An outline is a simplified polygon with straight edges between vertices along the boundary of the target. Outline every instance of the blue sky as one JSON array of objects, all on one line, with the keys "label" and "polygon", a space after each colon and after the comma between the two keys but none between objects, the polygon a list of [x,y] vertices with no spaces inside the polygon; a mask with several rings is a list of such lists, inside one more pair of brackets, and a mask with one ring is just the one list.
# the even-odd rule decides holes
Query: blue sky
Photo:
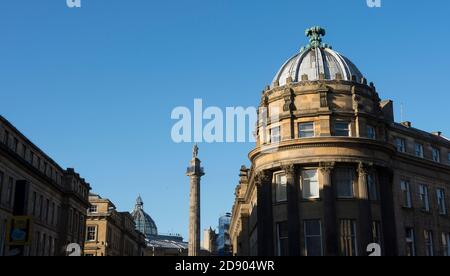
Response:
[{"label": "blue sky", "polygon": [[[173,122],[170,117],[172,109],[177,106],[192,107],[194,98],[202,98],[206,106],[253,106],[258,104],[261,90],[269,83],[282,63],[307,42],[303,32],[308,26],[321,25],[327,29],[325,41],[352,60],[369,80],[375,82],[381,97],[394,100],[398,122],[401,102],[404,106],[404,120],[411,120],[416,127],[429,131],[441,130],[450,137],[449,108],[450,94],[447,87],[449,56],[444,52],[450,41],[449,1],[382,0],[382,8],[369,10],[365,0],[334,1],[270,0],[182,0],[162,1],[140,0],[82,0],[82,9],[68,9],[64,0],[3,0],[0,9],[0,113],[64,167],[73,167],[92,184],[93,191],[113,200],[120,210],[131,210],[138,194],[142,194],[146,210],[155,220],[161,232],[175,232],[187,237],[188,215],[188,179],[184,174],[190,158],[192,144],[173,144],[170,135]],[[247,156],[253,145],[248,144],[200,144],[200,155],[207,174],[203,179],[202,194],[202,228],[216,226],[218,217],[231,209],[240,166],[248,163]]]}]

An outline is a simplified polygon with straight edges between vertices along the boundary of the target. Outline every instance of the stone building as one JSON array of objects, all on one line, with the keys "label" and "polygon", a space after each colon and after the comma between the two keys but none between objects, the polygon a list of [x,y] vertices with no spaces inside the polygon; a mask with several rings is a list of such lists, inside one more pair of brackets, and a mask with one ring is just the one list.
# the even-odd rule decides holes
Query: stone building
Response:
[{"label": "stone building", "polygon": [[[66,244],[77,243],[83,248],[86,211],[89,206],[88,197],[90,185],[72,169],[63,169],[53,160],[35,145],[9,122],[4,118],[0,116],[0,255],[23,255],[42,256],[65,255]],[[7,243],[7,223],[15,216],[27,216],[31,218],[30,231],[30,243],[19,247],[19,253],[12,253],[11,248]]]},{"label": "stone building", "polygon": [[86,237],[84,255],[87,256],[143,256],[146,245],[145,236],[137,230],[133,217],[129,212],[118,212],[114,204],[109,199],[104,199],[97,195],[90,195],[89,200],[91,207],[89,208],[86,225]]},{"label": "stone building", "polygon": [[367,246],[373,242],[381,245],[381,255],[449,255],[450,223],[447,206],[450,192],[450,141],[439,132],[430,133],[414,128],[410,122],[395,123],[392,100],[381,100],[373,83],[368,84],[366,79],[351,61],[321,41],[326,31],[319,27],[313,27],[306,32],[311,42],[281,67],[272,84],[264,90],[261,97],[256,146],[249,154],[251,169],[241,168],[239,184],[236,189],[230,231],[234,255],[291,256],[341,255],[346,256],[367,255]]}]

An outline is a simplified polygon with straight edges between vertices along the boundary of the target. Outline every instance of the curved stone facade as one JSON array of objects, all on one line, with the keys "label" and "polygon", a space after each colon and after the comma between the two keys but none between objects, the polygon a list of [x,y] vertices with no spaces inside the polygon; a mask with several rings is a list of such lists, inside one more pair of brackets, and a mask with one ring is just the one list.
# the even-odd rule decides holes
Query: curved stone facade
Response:
[{"label": "curved stone facade", "polygon": [[[250,169],[242,168],[234,206],[230,230],[234,254],[239,255],[367,255],[366,247],[373,242],[381,245],[383,255],[426,255],[431,252],[436,255],[445,253],[440,244],[441,237],[450,232],[450,221],[446,211],[438,214],[428,205],[428,211],[420,210],[419,206],[401,206],[404,199],[403,183],[410,185],[410,201],[416,201],[416,190],[427,184],[429,205],[436,203],[440,209],[442,202],[447,202],[450,185],[450,161],[446,158],[450,151],[450,141],[439,134],[430,134],[414,129],[408,124],[398,124],[394,122],[392,101],[381,101],[374,85],[363,78],[352,76],[351,80],[323,78],[311,82],[306,75],[296,82],[289,75],[282,86],[268,87],[261,96],[256,148],[248,154],[252,165]],[[444,191],[443,200],[432,200],[439,189]],[[412,247],[407,236],[410,228],[414,230],[414,241]],[[423,238],[426,230],[435,234],[432,238]],[[416,154],[418,144],[422,145],[422,156]],[[434,248],[429,248],[429,240],[434,241]],[[399,141],[405,141],[404,151]],[[439,161],[434,157],[439,152]],[[424,200],[413,204],[420,205]]]}]

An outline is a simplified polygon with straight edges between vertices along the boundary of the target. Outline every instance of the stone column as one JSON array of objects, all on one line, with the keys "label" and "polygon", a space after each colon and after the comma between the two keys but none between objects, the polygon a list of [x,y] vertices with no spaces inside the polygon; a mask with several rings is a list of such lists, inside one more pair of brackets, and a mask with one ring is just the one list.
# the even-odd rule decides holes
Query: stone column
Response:
[{"label": "stone column", "polygon": [[200,256],[200,230],[201,226],[200,219],[200,184],[201,178],[204,174],[203,168],[201,166],[201,161],[197,157],[198,151],[198,147],[195,145],[193,152],[193,157],[191,161],[187,171],[187,175],[190,179],[190,198],[189,221],[189,241],[188,256]]},{"label": "stone column", "polygon": [[359,238],[360,246],[359,252],[361,252],[361,255],[366,255],[366,251],[367,247],[372,241],[372,220],[371,203],[369,197],[368,184],[367,179],[369,172],[368,166],[362,163],[359,163],[358,168],[358,193],[359,217]]},{"label": "stone column", "polygon": [[289,250],[289,256],[300,256],[300,223],[299,212],[298,185],[296,172],[295,165],[291,164],[291,165],[284,166],[282,167],[287,177],[287,200],[288,228]]},{"label": "stone column", "polygon": [[322,193],[324,213],[323,228],[324,238],[323,236],[324,255],[329,256],[339,256],[338,222],[337,224],[336,204],[336,200],[335,189],[331,179],[332,171],[335,165],[334,163],[320,163],[320,170],[321,176],[323,189]]},{"label": "stone column", "polygon": [[272,173],[270,172],[264,171],[257,174],[255,181],[257,188],[257,227],[258,249],[258,256],[274,256],[274,241],[273,218],[272,186]]},{"label": "stone column", "polygon": [[391,170],[387,168],[378,168],[377,171],[379,179],[380,194],[381,210],[382,222],[383,242],[384,252],[386,256],[398,256],[398,246],[396,230],[396,225],[394,207],[393,179],[393,174]]},{"label": "stone column", "polygon": [[238,246],[240,246],[238,253],[239,256],[248,256],[250,255],[250,251],[249,230],[249,217],[250,215],[248,209],[246,209],[241,211],[241,232],[238,237]]}]

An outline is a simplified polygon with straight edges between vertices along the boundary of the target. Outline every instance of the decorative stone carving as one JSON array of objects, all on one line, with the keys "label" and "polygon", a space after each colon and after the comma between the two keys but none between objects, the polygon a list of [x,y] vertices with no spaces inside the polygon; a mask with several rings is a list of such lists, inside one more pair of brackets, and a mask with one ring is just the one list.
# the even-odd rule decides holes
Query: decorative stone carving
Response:
[{"label": "decorative stone carving", "polygon": [[288,112],[292,112],[296,110],[294,102],[295,96],[295,94],[293,90],[291,89],[286,89],[283,94],[283,96],[285,103],[283,107],[283,111],[285,112],[290,111]]},{"label": "decorative stone carving", "polygon": [[256,186],[260,186],[264,184],[265,183],[267,183],[271,182],[271,178],[270,174],[264,171],[259,171],[255,176],[255,182]]}]

